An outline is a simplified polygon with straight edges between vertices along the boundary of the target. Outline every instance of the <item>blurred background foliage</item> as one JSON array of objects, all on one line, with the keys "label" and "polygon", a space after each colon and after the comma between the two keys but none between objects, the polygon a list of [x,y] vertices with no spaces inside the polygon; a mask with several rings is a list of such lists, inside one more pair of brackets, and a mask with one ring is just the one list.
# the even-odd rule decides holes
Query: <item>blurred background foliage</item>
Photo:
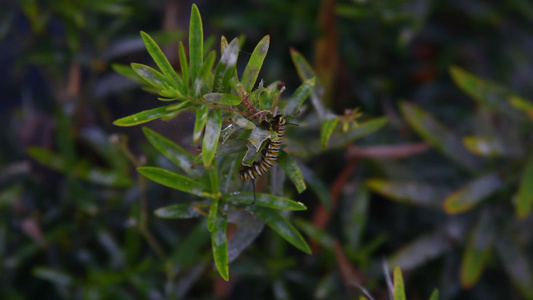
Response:
[{"label": "blurred background foliage", "polygon": [[[111,63],[150,62],[138,31],[149,32],[173,63],[178,59],[177,40],[185,40],[192,1],[75,0],[7,1],[0,3],[0,58],[2,98],[0,164],[0,299],[167,299],[172,298],[205,299],[217,298],[242,299],[254,294],[263,299],[356,299],[360,293],[357,284],[365,287],[379,300],[387,297],[381,264],[384,258],[403,269],[408,299],[427,299],[435,287],[440,289],[440,299],[533,299],[533,255],[531,206],[533,194],[532,122],[533,74],[533,4],[526,0],[500,1],[359,0],[349,1],[198,1],[207,38],[243,36],[242,56],[248,55],[263,36],[271,34],[270,50],[260,75],[267,83],[280,79],[291,93],[301,82],[288,50],[293,47],[311,63],[324,90],[321,100],[337,114],[350,116],[356,107],[366,117],[386,116],[389,121],[383,129],[351,145],[327,151],[305,161],[304,165],[328,185],[331,209],[324,208],[315,194],[307,191],[294,197],[310,209],[290,216],[313,246],[311,257],[294,249],[268,229],[230,265],[232,277],[228,284],[221,280],[213,269],[206,224],[183,220],[171,221],[153,217],[152,211],[182,198],[184,193],[147,183],[133,168],[147,161],[162,166],[171,164],[146,142],[141,127],[121,128],[111,125],[117,118],[153,107],[153,96],[140,91],[139,86],[111,70]],[[197,154],[190,135],[195,116],[182,115],[169,121],[154,121],[148,126]],[[306,136],[312,143],[321,139],[318,133]]]}]

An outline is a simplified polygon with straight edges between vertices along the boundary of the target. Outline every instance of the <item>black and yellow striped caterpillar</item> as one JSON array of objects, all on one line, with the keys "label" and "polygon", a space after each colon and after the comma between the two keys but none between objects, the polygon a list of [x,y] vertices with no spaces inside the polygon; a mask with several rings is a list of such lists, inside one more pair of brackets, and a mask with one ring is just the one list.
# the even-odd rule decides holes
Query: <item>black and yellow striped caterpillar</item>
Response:
[{"label": "black and yellow striped caterpillar", "polygon": [[250,166],[244,166],[240,171],[240,176],[242,180],[253,180],[260,177],[268,172],[275,163],[277,159],[283,138],[285,130],[286,120],[279,114],[274,117],[270,123],[271,126],[277,134],[277,137],[272,139],[268,140],[264,150],[262,154],[261,160],[255,162]]}]

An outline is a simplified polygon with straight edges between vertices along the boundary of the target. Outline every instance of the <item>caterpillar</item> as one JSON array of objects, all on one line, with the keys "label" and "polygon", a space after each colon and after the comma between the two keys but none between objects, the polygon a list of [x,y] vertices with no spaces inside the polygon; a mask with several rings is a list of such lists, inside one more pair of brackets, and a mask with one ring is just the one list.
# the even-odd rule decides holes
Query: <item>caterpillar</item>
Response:
[{"label": "caterpillar", "polygon": [[[274,117],[270,123],[270,125],[274,130],[277,134],[277,137],[272,139],[268,140],[264,150],[263,150],[261,159],[255,162],[250,166],[244,166],[240,171],[240,176],[242,180],[253,180],[260,177],[268,172],[275,163],[277,159],[283,138],[285,130],[286,120],[279,114]],[[255,201],[255,186],[254,188],[254,203]]]}]

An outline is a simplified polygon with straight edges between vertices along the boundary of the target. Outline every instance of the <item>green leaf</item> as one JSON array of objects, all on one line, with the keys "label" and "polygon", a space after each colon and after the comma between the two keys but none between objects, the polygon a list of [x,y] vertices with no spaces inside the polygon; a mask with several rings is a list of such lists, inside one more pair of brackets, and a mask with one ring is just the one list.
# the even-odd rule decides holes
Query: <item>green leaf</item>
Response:
[{"label": "green leaf", "polygon": [[141,35],[147,50],[162,72],[171,84],[171,86],[177,89],[179,80],[178,76],[174,70],[172,66],[164,54],[159,47],[151,37],[145,32],[141,31]]},{"label": "green leaf", "polygon": [[410,125],[422,138],[428,142],[438,150],[453,160],[469,170],[474,171],[478,169],[479,162],[476,157],[467,151],[460,138],[455,135],[447,128],[427,112],[414,104],[406,102],[402,102],[400,105],[400,109],[405,119]]},{"label": "green leaf", "polygon": [[157,89],[158,93],[166,95],[171,95],[168,97],[175,95],[171,93],[172,87],[167,80],[165,76],[156,70],[148,66],[141,64],[136,63],[132,63],[131,66],[134,71],[142,78],[152,86]]},{"label": "green leaf", "polygon": [[476,225],[476,226],[470,234],[469,240],[466,248],[463,254],[461,266],[461,285],[465,288],[469,288],[475,285],[479,279],[489,259],[492,248],[494,227],[492,226],[493,218],[489,215],[488,210],[484,210]]},{"label": "green leaf", "polygon": [[209,232],[213,232],[214,228],[215,227],[217,222],[217,218],[218,208],[219,198],[214,198],[212,201],[209,212],[207,222],[207,227]]},{"label": "green leaf", "polygon": [[40,163],[56,171],[67,174],[71,174],[87,181],[107,186],[124,187],[129,187],[132,183],[131,178],[126,174],[113,170],[108,170],[89,165],[88,163],[82,161],[76,162],[72,168],[68,168],[65,159],[57,154],[47,149],[34,147],[27,148],[27,153],[34,159]]},{"label": "green leaf", "polygon": [[204,94],[212,90],[213,80],[213,76],[211,73],[216,56],[216,53],[212,50],[207,56],[199,71],[198,76],[194,83],[194,88],[195,96],[200,96],[198,95]]},{"label": "green leaf", "polygon": [[315,85],[316,80],[314,77],[310,79],[303,82],[294,93],[288,101],[286,105],[283,109],[282,114],[284,116],[288,116],[292,117],[296,114],[306,99],[308,99]]},{"label": "green leaf", "polygon": [[491,108],[509,117],[514,120],[525,120],[525,116],[523,112],[528,112],[528,109],[516,109],[525,107],[520,104],[528,103],[520,97],[514,94],[504,87],[492,82],[484,80],[472,74],[457,66],[452,66],[450,69],[450,73],[457,86],[463,90],[467,94],[476,100],[480,104]]},{"label": "green leaf", "polygon": [[394,280],[394,295],[393,299],[396,300],[404,300],[406,299],[403,279],[400,267],[396,266],[398,267],[395,267],[393,276]]},{"label": "green leaf", "polygon": [[329,212],[331,208],[331,204],[330,191],[327,185],[323,182],[321,178],[311,170],[304,164],[298,164],[303,176],[304,181],[308,183],[310,188],[315,194],[319,199],[325,209]]},{"label": "green leaf", "polygon": [[224,106],[233,105],[237,105],[241,103],[242,101],[241,97],[238,96],[233,94],[223,93],[208,93],[203,96],[204,101],[211,103],[216,103],[220,105],[226,105]]},{"label": "green leaf", "polygon": [[167,170],[156,167],[140,167],[136,170],[144,176],[153,181],[168,187],[173,188],[185,192],[198,196],[203,197],[212,197],[212,195],[209,191],[208,188],[199,182],[191,179],[182,175],[171,172]]},{"label": "green leaf", "polygon": [[212,247],[213,255],[216,267],[219,273],[224,280],[229,281],[228,255],[228,245],[226,235],[227,219],[226,215],[218,215],[216,219],[216,223],[211,234]]},{"label": "green leaf", "polygon": [[208,116],[206,124],[206,128],[202,145],[202,157],[205,168],[209,168],[215,156],[217,148],[220,135],[222,120],[221,114],[221,110],[218,108],[211,111]]},{"label": "green leaf", "polygon": [[180,60],[181,74],[185,90],[182,92],[186,95],[188,95],[189,87],[189,72],[187,59],[183,43],[180,40],[179,45],[179,56]]},{"label": "green leaf", "polygon": [[314,77],[315,77],[315,73],[310,65],[302,55],[297,51],[291,48],[290,51],[291,57],[296,68],[298,74],[301,81],[304,82]]},{"label": "green leaf", "polygon": [[208,174],[211,188],[213,194],[216,195],[219,193],[219,179],[218,164],[216,159],[215,159],[210,167],[206,169]]},{"label": "green leaf", "polygon": [[144,85],[149,85],[149,83],[141,77],[134,71],[130,65],[121,64],[117,63],[113,63],[111,66],[114,71],[130,79],[138,82]]},{"label": "green leaf", "polygon": [[388,121],[386,117],[381,117],[379,118],[372,119],[360,124],[356,127],[341,135],[334,137],[330,138],[330,148],[341,147],[358,139],[368,135],[376,131],[384,126]]},{"label": "green leaf", "polygon": [[259,206],[249,206],[247,209],[262,220],[276,232],[287,241],[297,248],[308,254],[311,254],[311,251],[308,245],[299,232],[284,218],[276,211],[272,209],[268,208],[264,208]]},{"label": "green leaf", "polygon": [[520,184],[518,191],[517,199],[515,207],[518,218],[522,219],[526,219],[530,215],[533,204],[533,155],[531,155],[525,165]]},{"label": "green leaf", "polygon": [[321,144],[323,149],[326,149],[330,138],[335,128],[338,123],[338,119],[334,115],[330,118],[324,119],[322,123],[321,130]]},{"label": "green leaf", "polygon": [[504,146],[501,142],[491,137],[468,136],[463,138],[463,142],[466,148],[472,153],[480,156],[493,157],[502,156],[507,152]]},{"label": "green leaf", "polygon": [[190,69],[191,81],[194,83],[198,77],[200,67],[201,67],[204,55],[203,54],[203,27],[200,13],[196,4],[193,3],[191,12],[189,32],[189,47]]},{"label": "green leaf", "polygon": [[194,144],[199,142],[203,132],[206,123],[209,110],[207,104],[202,104],[204,105],[199,106],[196,111],[196,117],[194,127],[193,136],[193,140]]},{"label": "green leaf", "polygon": [[194,208],[194,204],[186,203],[182,203],[180,204],[176,204],[167,206],[157,209],[154,213],[157,217],[169,219],[184,219],[200,217],[201,215],[199,211]]},{"label": "green leaf", "polygon": [[439,293],[437,289],[435,289],[432,294],[429,300],[438,300],[439,297]]},{"label": "green leaf", "polygon": [[[256,193],[255,196],[256,198],[255,205],[260,206],[278,209],[291,210],[306,210],[307,208],[302,203],[291,200],[290,199],[268,194],[260,193]],[[227,202],[235,202],[243,204],[250,205],[253,203],[254,196],[253,193],[239,192],[238,193],[228,194],[223,194],[222,199]]]},{"label": "green leaf", "polygon": [[234,38],[231,42],[225,49],[217,66],[215,72],[214,77],[214,81],[213,92],[219,92],[226,93],[230,91],[229,86],[230,80],[235,74],[235,69],[238,56],[239,52],[239,42],[237,38]]},{"label": "green leaf", "polygon": [[125,127],[139,125],[150,121],[156,119],[164,117],[174,116],[178,113],[193,105],[189,102],[181,102],[181,103],[164,106],[149,110],[147,110],[125,117],[118,119],[112,123],[117,126],[121,126]]},{"label": "green leaf", "polygon": [[443,199],[449,194],[448,189],[439,188],[434,185],[426,184],[416,181],[389,180],[385,179],[371,178],[365,181],[365,183],[371,190],[381,195],[401,203],[413,204],[422,206],[441,207]]},{"label": "green leaf", "polygon": [[162,136],[157,133],[149,128],[143,126],[143,131],[145,135],[152,145],[160,152],[166,157],[178,166],[190,176],[198,176],[202,173],[199,169],[195,168],[193,164],[194,156],[184,149],[178,145]]},{"label": "green leaf", "polygon": [[291,156],[286,153],[285,151],[281,150],[278,157],[277,161],[280,166],[284,171],[293,183],[297,189],[298,193],[302,193],[306,189],[306,185],[301,171],[297,163],[293,160]]},{"label": "green leaf", "polygon": [[444,202],[444,209],[447,213],[452,214],[461,213],[469,210],[491,195],[504,187],[505,183],[497,172],[492,172],[474,180],[458,190],[457,190],[447,197]]},{"label": "green leaf", "polygon": [[243,88],[246,92],[250,92],[253,88],[257,79],[258,75],[260,71],[269,48],[270,38],[268,34],[258,43],[253,52],[242,76],[241,83]]},{"label": "green leaf", "polygon": [[323,247],[331,251],[335,250],[334,249],[334,238],[330,235],[324,231],[318,228],[311,223],[303,219],[298,218],[294,221],[297,227],[307,235],[312,240],[318,243]]}]

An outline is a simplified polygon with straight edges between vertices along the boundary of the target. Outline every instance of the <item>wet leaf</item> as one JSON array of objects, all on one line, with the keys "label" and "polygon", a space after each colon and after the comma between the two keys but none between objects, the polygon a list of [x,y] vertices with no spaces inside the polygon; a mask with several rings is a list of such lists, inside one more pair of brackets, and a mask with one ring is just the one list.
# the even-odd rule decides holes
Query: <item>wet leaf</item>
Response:
[{"label": "wet leaf", "polygon": [[218,211],[219,198],[214,198],[212,201],[209,212],[208,217],[207,223],[207,227],[209,232],[213,232],[215,225],[216,227]]},{"label": "wet leaf", "polygon": [[486,208],[481,215],[475,227],[470,234],[467,246],[463,254],[461,268],[461,285],[465,288],[469,288],[476,284],[480,277],[490,257],[493,243],[493,219]]},{"label": "wet leaf", "polygon": [[204,55],[203,54],[203,28],[201,16],[196,4],[192,5],[191,13],[189,31],[189,57],[190,61],[189,65],[190,69],[190,77],[192,82],[194,83],[198,77],[200,67],[201,67]]},{"label": "wet leaf", "polygon": [[405,102],[400,103],[400,109],[405,119],[410,125],[421,137],[432,145],[438,150],[453,160],[469,170],[473,171],[478,169],[479,162],[476,157],[467,151],[459,137],[458,137],[426,111],[411,103]]},{"label": "wet leaf", "polygon": [[504,187],[505,183],[498,173],[494,172],[485,175],[472,181],[463,187],[457,190],[447,197],[443,203],[445,211],[450,214],[462,213],[469,210],[491,195]]},{"label": "wet leaf", "polygon": [[155,42],[149,35],[142,31],[141,32],[141,36],[147,49],[147,50],[162,72],[167,79],[167,83],[168,81],[176,90],[178,87],[178,82],[180,81],[177,75],[172,66],[164,54],[159,47]]},{"label": "wet leaf", "polygon": [[518,218],[523,219],[527,218],[530,214],[533,206],[533,156],[532,154],[526,163],[522,176],[522,177],[518,191],[517,199],[515,208]]},{"label": "wet leaf", "polygon": [[379,118],[372,119],[360,124],[356,127],[350,130],[349,131],[338,136],[333,136],[330,140],[330,148],[341,147],[358,139],[368,135],[376,131],[384,126],[388,121],[386,117],[381,117]]},{"label": "wet leaf", "polygon": [[180,204],[176,204],[167,206],[157,209],[154,213],[157,217],[169,219],[184,219],[200,217],[202,215],[194,208],[194,204],[186,203],[182,203]]},{"label": "wet leaf", "polygon": [[269,47],[270,40],[270,36],[268,35],[262,38],[253,51],[249,61],[242,76],[241,83],[243,88],[246,92],[250,92],[254,86],[268,51]]},{"label": "wet leaf", "polygon": [[436,187],[435,185],[426,184],[416,181],[411,182],[403,181],[398,181],[383,179],[372,178],[365,181],[365,183],[372,191],[391,199],[403,203],[435,207],[440,207],[446,196],[450,194],[448,189]]},{"label": "wet leaf", "polygon": [[181,103],[155,108],[156,109],[147,110],[125,117],[119,119],[113,122],[114,125],[119,126],[126,127],[133,126],[145,123],[155,119],[166,117],[174,116],[178,113],[192,106],[191,102],[181,102]]},{"label": "wet leaf", "polygon": [[338,123],[338,119],[334,116],[332,116],[332,117],[324,119],[322,123],[321,130],[321,144],[323,149],[326,149],[330,138],[335,128]]},{"label": "wet leaf", "polygon": [[284,218],[276,211],[272,209],[268,208],[264,208],[259,206],[249,206],[247,209],[266,223],[270,227],[282,237],[287,241],[297,248],[308,254],[311,254],[311,251],[308,245],[299,232]]},{"label": "wet leaf", "polygon": [[[255,205],[260,206],[278,209],[291,210],[306,210],[307,208],[302,203],[278,196],[268,194],[260,193],[255,193],[256,198]],[[253,193],[243,192],[228,194],[222,194],[222,199],[227,202],[234,202],[248,205],[252,204],[254,197]]]},{"label": "wet leaf", "polygon": [[212,195],[207,187],[197,181],[191,179],[182,175],[171,172],[167,170],[156,167],[137,167],[138,172],[149,179],[162,185],[198,196],[203,197],[211,197]]},{"label": "wet leaf", "polygon": [[199,142],[203,132],[205,125],[207,121],[207,117],[209,112],[209,108],[207,104],[204,104],[197,108],[196,112],[196,116],[193,134],[193,140],[194,144]]},{"label": "wet leaf", "polygon": [[239,40],[236,38],[231,41],[231,42],[225,49],[217,66],[214,75],[213,91],[216,92],[228,93],[230,91],[229,86],[230,80],[235,74],[235,69],[238,56],[239,52]]},{"label": "wet leaf", "polygon": [[216,103],[220,105],[224,105],[228,106],[233,105],[237,105],[241,103],[242,99],[238,96],[233,94],[225,93],[208,93],[203,96],[203,99],[207,102],[212,103]]},{"label": "wet leaf", "polygon": [[301,171],[298,165],[294,159],[289,155],[285,151],[281,150],[278,157],[277,161],[280,166],[284,171],[287,176],[288,176],[295,186],[299,194],[306,190],[306,185]]},{"label": "wet leaf", "polygon": [[205,167],[209,168],[215,156],[219,140],[222,121],[221,110],[218,108],[211,111],[208,116],[206,124],[206,128],[203,140],[202,147],[202,159]]},{"label": "wet leaf", "polygon": [[226,236],[227,218],[225,215],[218,215],[216,219],[216,223],[211,234],[212,247],[213,255],[216,267],[219,273],[224,280],[229,281],[228,255],[228,244]]},{"label": "wet leaf", "polygon": [[304,102],[304,101],[308,99],[315,85],[315,79],[314,77],[310,79],[303,82],[294,93],[290,99],[288,100],[286,105],[283,109],[281,115],[291,117],[295,115]]},{"label": "wet leaf", "polygon": [[143,127],[143,131],[145,135],[152,145],[161,153],[184,171],[191,176],[198,176],[202,174],[200,170],[193,165],[194,156],[184,149],[175,143],[169,140],[147,127]]}]

